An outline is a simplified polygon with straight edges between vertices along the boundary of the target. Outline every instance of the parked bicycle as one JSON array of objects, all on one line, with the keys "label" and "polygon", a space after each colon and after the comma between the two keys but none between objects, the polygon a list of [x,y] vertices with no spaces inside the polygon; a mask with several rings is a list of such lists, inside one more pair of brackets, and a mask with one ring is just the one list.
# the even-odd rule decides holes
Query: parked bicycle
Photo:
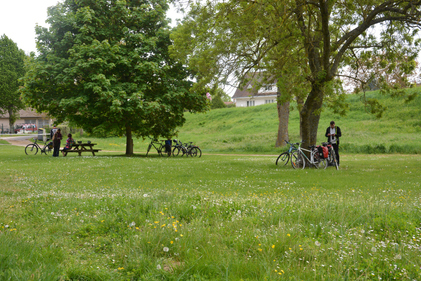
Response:
[{"label": "parked bicycle", "polygon": [[[313,145],[308,147],[310,148],[308,149],[300,148],[303,141],[299,143],[298,144],[297,150],[292,152],[291,155],[291,163],[293,168],[296,169],[304,169],[307,163],[312,166],[316,168],[326,168],[328,164],[326,159],[319,157],[317,147]],[[308,153],[310,157],[307,157],[305,152],[307,152]]]},{"label": "parked bicycle", "polygon": [[193,145],[193,142],[184,143],[184,145],[181,141],[177,140],[173,140],[174,144],[175,143],[174,147],[172,151],[172,155],[175,156],[179,156],[181,152],[181,156],[185,156],[183,155],[194,157],[201,157],[202,153],[199,147],[195,145]]},{"label": "parked bicycle", "polygon": [[193,145],[193,142],[189,142],[186,148],[187,148],[187,155],[190,155],[192,157],[196,157],[198,156],[200,158],[202,154],[202,153],[199,147],[195,145]]},{"label": "parked bicycle", "polygon": [[323,142],[322,145],[328,148],[329,152],[327,160],[328,166],[332,166],[336,167],[336,170],[339,170],[339,164],[338,164],[335,151],[332,145],[332,142]]},{"label": "parked bicycle", "polygon": [[285,165],[289,162],[291,155],[291,153],[298,149],[294,146],[300,144],[298,143],[291,143],[285,140],[286,143],[290,146],[288,150],[288,151],[281,153],[276,160],[276,165],[278,165],[278,162],[283,163],[283,165]]},{"label": "parked bicycle", "polygon": [[51,139],[47,139],[42,148],[40,145],[39,143],[38,145],[38,138],[37,140],[35,137],[34,142],[35,143],[29,144],[25,147],[25,151],[26,155],[36,155],[40,149],[42,155],[43,153],[47,155],[49,153],[53,150],[53,143],[51,142],[47,142]]},{"label": "parked bicycle", "polygon": [[179,156],[181,152],[181,156],[185,156],[183,155],[187,154],[187,149],[183,144],[182,142],[177,140],[178,139],[174,139],[173,142],[176,144],[174,145],[173,146],[172,155],[175,156]]},{"label": "parked bicycle", "polygon": [[165,143],[164,141],[159,141],[156,139],[149,138],[151,139],[151,143],[148,146],[146,156],[148,156],[148,154],[153,146],[157,152],[160,156],[170,156],[171,154],[171,150],[169,151],[166,150]]}]

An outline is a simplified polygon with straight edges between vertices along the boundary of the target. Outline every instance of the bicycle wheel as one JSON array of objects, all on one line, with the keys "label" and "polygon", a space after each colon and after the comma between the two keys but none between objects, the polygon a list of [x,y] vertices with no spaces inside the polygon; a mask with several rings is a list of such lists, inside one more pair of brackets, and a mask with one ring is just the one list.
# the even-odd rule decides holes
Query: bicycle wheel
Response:
[{"label": "bicycle wheel", "polygon": [[201,149],[199,147],[195,147],[197,151],[197,157],[199,157],[199,159],[202,155]]},{"label": "bicycle wheel", "polygon": [[194,157],[198,157],[200,158],[202,154],[200,149],[197,147],[192,147],[190,150],[190,156]]},{"label": "bicycle wheel", "polygon": [[178,147],[174,147],[172,151],[172,156],[178,156],[180,152],[180,148]]},{"label": "bicycle wheel", "polygon": [[25,147],[25,151],[26,155],[36,155],[38,151],[38,147],[34,144],[29,144]]},{"label": "bicycle wheel", "polygon": [[152,145],[150,143],[149,146],[148,146],[146,155],[147,157],[150,150]]},{"label": "bicycle wheel", "polygon": [[302,154],[298,151],[293,151],[291,155],[291,164],[294,169],[304,169],[305,167],[305,160]]},{"label": "bicycle wheel", "polygon": [[281,165],[282,162],[284,166],[285,165],[289,162],[290,156],[288,152],[284,152],[282,153],[278,156],[278,157],[276,161],[276,165],[278,165],[278,161]]},{"label": "bicycle wheel", "polygon": [[48,145],[46,145],[41,149],[41,153],[45,153],[47,155],[53,150],[49,149]]},{"label": "bicycle wheel", "polygon": [[161,156],[171,157],[169,156],[171,156],[171,148],[168,152],[164,146],[161,152]]},{"label": "bicycle wheel", "polygon": [[322,158],[324,159],[320,159],[319,166],[320,169],[326,169],[328,166],[328,159]]},{"label": "bicycle wheel", "polygon": [[332,161],[331,159],[333,166],[335,166],[337,171],[338,169],[339,171],[339,166],[337,161],[336,154],[333,148],[332,149],[332,155],[331,153],[332,157]]},{"label": "bicycle wheel", "polygon": [[316,168],[318,169],[320,164],[320,158],[318,154],[318,151],[316,150],[314,150],[311,152],[310,159],[313,159],[313,161],[312,165]]}]

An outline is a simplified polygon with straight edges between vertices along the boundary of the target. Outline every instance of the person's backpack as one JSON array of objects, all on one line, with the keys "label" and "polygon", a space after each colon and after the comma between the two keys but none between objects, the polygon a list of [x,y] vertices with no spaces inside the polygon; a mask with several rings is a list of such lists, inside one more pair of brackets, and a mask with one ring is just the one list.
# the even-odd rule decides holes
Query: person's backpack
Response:
[{"label": "person's backpack", "polygon": [[172,140],[165,140],[165,152],[171,152]]}]

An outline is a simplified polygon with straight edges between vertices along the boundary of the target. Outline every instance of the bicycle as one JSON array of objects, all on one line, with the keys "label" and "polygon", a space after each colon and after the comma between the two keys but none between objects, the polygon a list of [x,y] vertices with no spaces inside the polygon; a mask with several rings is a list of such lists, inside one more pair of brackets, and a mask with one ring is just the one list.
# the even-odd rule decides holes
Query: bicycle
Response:
[{"label": "bicycle", "polygon": [[201,157],[202,153],[199,147],[195,145],[193,145],[193,142],[189,142],[187,148],[186,147],[187,151],[187,155],[190,155],[192,157],[197,157],[199,154],[199,158]]},{"label": "bicycle", "polygon": [[156,139],[149,138],[151,139],[151,143],[148,146],[146,156],[148,156],[148,154],[152,147],[154,147],[159,155],[162,156],[170,156],[171,154],[171,149],[170,151],[166,151],[165,143],[162,142],[164,141],[159,141]]},{"label": "bicycle", "polygon": [[174,156],[178,156],[182,151],[182,155],[180,156],[184,156],[187,152],[187,148],[182,144],[182,142],[175,139],[173,141],[175,142],[174,149],[173,147],[172,154]]},{"label": "bicycle", "polygon": [[189,142],[184,144],[180,141],[174,140],[174,141],[176,144],[173,149],[172,154],[174,156],[178,156],[182,151],[182,155],[180,156],[188,155],[186,156],[197,157],[197,156],[200,158],[202,154],[201,150],[198,146],[194,145],[193,146],[193,142]]},{"label": "bicycle", "polygon": [[40,150],[42,155],[43,153],[46,155],[52,151],[53,150],[53,146],[52,142],[48,143],[47,142],[51,139],[47,139],[45,143],[44,141],[44,145],[41,149],[41,147],[38,143],[38,139],[34,139],[34,143],[30,144],[29,144],[25,147],[25,151],[26,155],[35,155],[39,152],[37,151]]},{"label": "bicycle", "polygon": [[294,146],[300,144],[298,143],[291,143],[285,140],[284,140],[286,143],[290,145],[288,151],[281,153],[276,160],[276,165],[278,165],[278,162],[284,163],[284,166],[289,162],[291,154],[294,151],[298,149]]},{"label": "bicycle", "polygon": [[[303,141],[301,141],[298,145],[298,146],[297,150],[292,152],[291,155],[291,164],[294,169],[304,169],[307,161],[310,165],[311,165],[318,169],[318,168],[322,168],[326,169],[326,168],[328,164],[326,160],[327,159],[321,158],[319,157],[317,148],[315,145],[309,146],[309,149],[307,149],[301,148],[301,143],[303,143]],[[310,154],[310,158],[308,158],[304,152],[308,152]]]},{"label": "bicycle", "polygon": [[339,170],[339,164],[338,164],[335,151],[332,145],[334,143],[330,142],[323,142],[322,145],[328,147],[329,152],[327,160],[328,165],[336,167],[336,170]]}]

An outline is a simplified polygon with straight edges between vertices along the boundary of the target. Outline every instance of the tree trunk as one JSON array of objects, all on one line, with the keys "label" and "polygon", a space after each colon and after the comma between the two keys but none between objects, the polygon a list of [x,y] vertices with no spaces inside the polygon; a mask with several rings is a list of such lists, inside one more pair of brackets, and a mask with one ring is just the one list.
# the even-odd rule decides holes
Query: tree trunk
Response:
[{"label": "tree trunk", "polygon": [[132,132],[130,124],[126,124],[126,155],[133,155],[133,145]]},{"label": "tree trunk", "polygon": [[[279,123],[277,139],[276,142],[275,147],[280,147],[285,145],[285,140],[289,141],[288,128],[289,117],[290,111],[290,102],[285,102],[281,105],[278,101],[277,103],[277,107]],[[278,93],[278,99],[280,94],[281,93]]]},{"label": "tree trunk", "polygon": [[[303,109],[304,104],[304,100],[302,98],[298,97],[296,98],[298,99],[296,99],[299,110],[300,113],[301,111],[302,107]],[[302,134],[301,125],[300,127],[300,138],[302,141]],[[300,116],[299,115],[300,119],[300,124],[301,124],[302,118],[301,114],[299,114]]]},{"label": "tree trunk", "polygon": [[16,122],[17,118],[13,109],[13,106],[9,106],[8,108],[9,118],[9,130],[12,135],[14,132],[14,123]]},{"label": "tree trunk", "polygon": [[317,134],[320,117],[321,110],[323,102],[323,93],[322,88],[319,84],[313,83],[311,91],[300,113],[300,128],[302,136],[303,143],[303,147],[307,147],[311,145],[316,145],[317,141]]}]

